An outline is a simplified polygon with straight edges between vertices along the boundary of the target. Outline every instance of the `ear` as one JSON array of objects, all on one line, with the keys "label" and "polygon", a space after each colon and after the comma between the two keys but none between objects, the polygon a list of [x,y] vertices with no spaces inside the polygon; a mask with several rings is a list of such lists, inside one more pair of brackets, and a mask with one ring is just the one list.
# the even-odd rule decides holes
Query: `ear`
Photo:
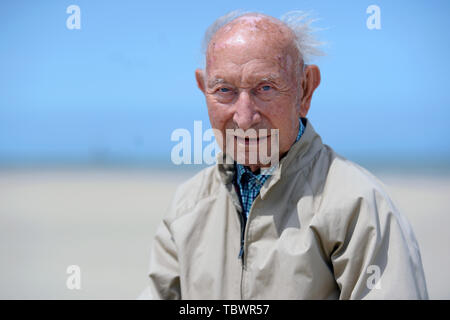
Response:
[{"label": "ear", "polygon": [[196,79],[198,88],[204,93],[205,93],[205,87],[204,70],[200,69],[196,69],[195,74]]},{"label": "ear", "polygon": [[306,117],[311,105],[312,96],[315,90],[319,85],[321,80],[320,69],[315,65],[308,65],[305,69],[303,73],[301,83],[303,95],[302,95],[300,107],[300,117]]}]

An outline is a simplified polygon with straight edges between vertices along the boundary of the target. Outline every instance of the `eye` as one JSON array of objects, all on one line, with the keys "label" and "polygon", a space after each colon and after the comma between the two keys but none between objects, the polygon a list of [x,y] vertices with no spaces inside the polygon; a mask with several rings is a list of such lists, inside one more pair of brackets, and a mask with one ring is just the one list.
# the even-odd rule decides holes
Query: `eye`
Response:
[{"label": "eye", "polygon": [[254,91],[253,91],[256,96],[263,100],[269,100],[275,98],[278,91],[277,90],[275,86],[269,83],[262,83],[258,85]]},{"label": "eye", "polygon": [[262,85],[258,87],[257,91],[261,93],[271,92],[269,91],[273,90],[273,87],[271,85],[267,84],[266,85]]},{"label": "eye", "polygon": [[215,89],[214,93],[216,97],[217,101],[221,102],[222,103],[229,103],[234,99],[235,95],[235,91],[233,87],[225,86],[221,87],[219,87]]}]

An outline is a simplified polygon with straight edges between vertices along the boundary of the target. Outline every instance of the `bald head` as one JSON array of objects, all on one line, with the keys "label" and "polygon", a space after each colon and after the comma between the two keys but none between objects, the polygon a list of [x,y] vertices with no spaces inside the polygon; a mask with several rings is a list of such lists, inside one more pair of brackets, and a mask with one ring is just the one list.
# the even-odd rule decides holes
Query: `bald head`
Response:
[{"label": "bald head", "polygon": [[214,63],[219,55],[234,55],[234,59],[244,62],[247,57],[264,57],[262,58],[272,57],[289,67],[300,71],[299,66],[303,62],[295,42],[295,35],[292,30],[279,20],[275,18],[261,14],[250,13],[237,18],[226,24],[218,30],[211,39],[206,50],[206,69]]}]

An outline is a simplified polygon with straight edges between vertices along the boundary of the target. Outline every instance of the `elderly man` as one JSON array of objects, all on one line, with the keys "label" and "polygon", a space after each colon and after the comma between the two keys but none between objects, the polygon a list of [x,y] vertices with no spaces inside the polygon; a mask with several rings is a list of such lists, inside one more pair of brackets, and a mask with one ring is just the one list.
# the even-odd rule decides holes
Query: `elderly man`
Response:
[{"label": "elderly man", "polygon": [[[206,37],[206,70],[195,70],[198,88],[204,93],[211,123],[223,152],[218,159],[228,159],[204,170],[178,188],[172,204],[156,233],[151,252],[149,276],[150,283],[145,297],[157,299],[427,299],[427,292],[418,245],[409,224],[398,211],[377,179],[364,169],[338,155],[321,141],[307,117],[313,93],[320,83],[319,67],[305,64],[305,59],[315,51],[307,22],[292,17],[285,22],[263,14],[252,13],[221,18],[208,30]],[[248,157],[264,144],[275,140],[279,163],[266,165],[259,156],[252,163]],[[243,131],[266,129],[266,133],[253,137],[237,134],[237,128]]]}]

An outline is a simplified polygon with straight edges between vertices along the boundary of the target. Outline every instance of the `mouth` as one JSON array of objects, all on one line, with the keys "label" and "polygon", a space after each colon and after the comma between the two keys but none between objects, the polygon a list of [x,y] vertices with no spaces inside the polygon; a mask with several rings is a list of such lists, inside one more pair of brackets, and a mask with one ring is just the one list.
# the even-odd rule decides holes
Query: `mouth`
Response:
[{"label": "mouth", "polygon": [[238,144],[248,146],[257,145],[262,142],[267,141],[268,138],[270,138],[270,135],[266,136],[262,136],[254,138],[248,137],[246,137],[234,136],[235,140]]}]

